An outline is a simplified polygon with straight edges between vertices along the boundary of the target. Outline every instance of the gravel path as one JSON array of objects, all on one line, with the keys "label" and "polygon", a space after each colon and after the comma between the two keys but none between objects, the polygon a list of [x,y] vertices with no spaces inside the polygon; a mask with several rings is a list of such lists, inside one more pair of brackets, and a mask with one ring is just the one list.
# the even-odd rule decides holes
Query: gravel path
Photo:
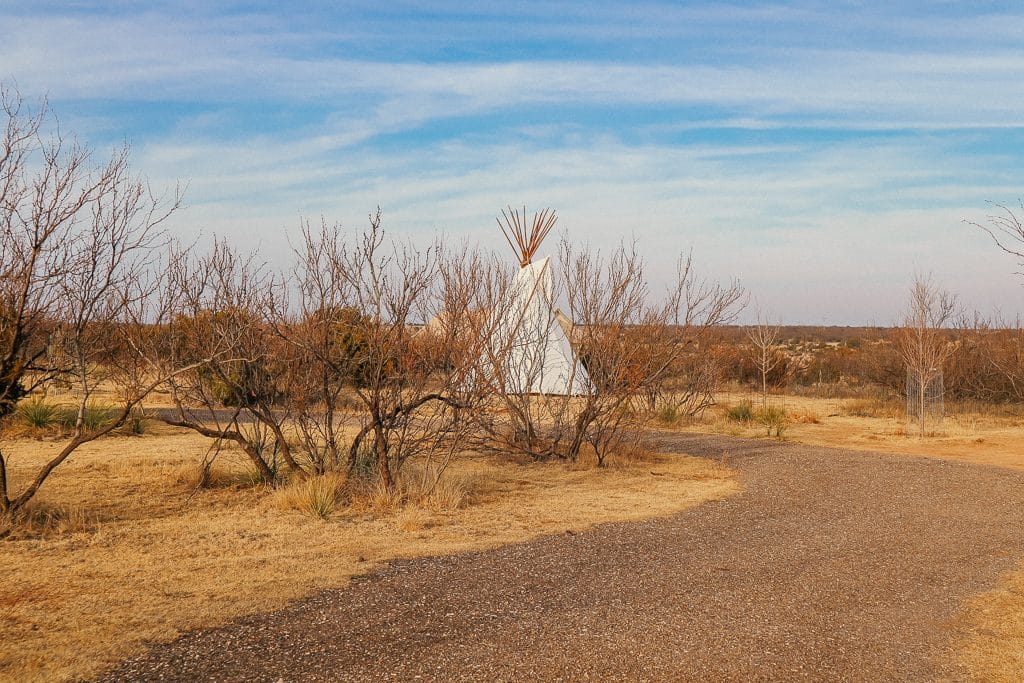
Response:
[{"label": "gravel path", "polygon": [[677,435],[665,439],[665,449],[721,457],[739,470],[745,492],[665,519],[600,526],[588,532],[555,536],[487,552],[396,562],[341,589],[323,592],[275,613],[252,617],[223,628],[190,633],[108,673],[104,680],[744,680],[925,680],[960,678],[962,673],[944,667],[950,616],[964,597],[990,586],[1024,554],[1024,473],[943,461],[706,436]]}]

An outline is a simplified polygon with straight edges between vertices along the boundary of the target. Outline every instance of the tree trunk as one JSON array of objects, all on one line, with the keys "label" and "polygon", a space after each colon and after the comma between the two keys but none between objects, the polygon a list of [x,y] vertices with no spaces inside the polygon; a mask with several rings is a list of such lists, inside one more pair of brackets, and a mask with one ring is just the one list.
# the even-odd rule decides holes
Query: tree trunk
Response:
[{"label": "tree trunk", "polygon": [[761,372],[762,380],[762,411],[767,411],[767,372],[764,364],[765,360],[762,360],[762,368]]},{"label": "tree trunk", "polygon": [[386,490],[391,491],[394,485],[390,468],[387,440],[381,427],[378,424],[374,429],[374,447],[377,459],[378,471],[380,481]]},{"label": "tree trunk", "polygon": [[926,372],[921,372],[919,379],[919,394],[918,398],[919,404],[919,433],[921,437],[926,436],[925,413],[925,392]]},{"label": "tree trunk", "polygon": [[8,491],[6,467],[6,462],[2,451],[0,451],[0,514],[5,515],[9,512],[10,506],[10,500],[8,495]]},{"label": "tree trunk", "polygon": [[[567,453],[568,460],[575,462],[579,455],[587,429],[596,417],[594,407],[589,401],[587,406],[579,415],[576,421],[573,438],[570,444]],[[603,458],[599,457],[598,465],[603,465]]]}]

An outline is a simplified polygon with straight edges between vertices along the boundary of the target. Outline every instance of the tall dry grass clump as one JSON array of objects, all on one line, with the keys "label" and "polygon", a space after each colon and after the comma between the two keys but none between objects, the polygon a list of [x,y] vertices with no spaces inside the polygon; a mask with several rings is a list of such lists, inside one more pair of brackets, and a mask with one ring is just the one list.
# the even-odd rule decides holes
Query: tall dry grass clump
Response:
[{"label": "tall dry grass clump", "polygon": [[412,508],[435,512],[451,511],[464,507],[470,500],[474,487],[474,479],[468,476],[445,473],[443,469],[428,465],[407,464],[396,476],[392,486],[388,487],[372,476],[352,476],[331,472],[321,475],[295,478],[272,493],[272,505],[278,509],[296,511],[311,517],[325,520],[347,513],[361,515],[395,515]]},{"label": "tall dry grass clump", "polygon": [[447,473],[434,466],[426,465],[422,466],[414,464],[402,472],[401,485],[406,501],[410,504],[426,509],[437,511],[456,510],[467,504],[474,489],[474,480],[467,476]]},{"label": "tall dry grass clump", "polygon": [[183,464],[172,473],[172,480],[186,491],[193,493],[200,490],[223,489],[238,487],[250,487],[265,484],[256,473],[248,469],[241,470],[224,465],[217,461],[204,459],[200,462]]},{"label": "tall dry grass clump", "polygon": [[14,515],[6,519],[0,518],[0,535],[6,536],[12,541],[29,538],[49,537],[96,530],[97,521],[84,507],[60,505],[34,499],[30,504],[22,508]]},{"label": "tall dry grass clump", "polygon": [[377,481],[363,479],[355,482],[351,492],[350,504],[354,512],[386,513],[393,514],[407,508],[414,508],[439,512],[459,509],[468,503],[475,487],[474,478],[450,473],[432,465],[409,464],[397,474],[394,487],[386,488]]},{"label": "tall dry grass clump", "polygon": [[334,516],[346,501],[348,477],[343,474],[330,472],[322,475],[306,477],[298,477],[289,483],[277,489],[273,494],[273,505],[279,509],[296,511],[314,518],[326,520]]}]

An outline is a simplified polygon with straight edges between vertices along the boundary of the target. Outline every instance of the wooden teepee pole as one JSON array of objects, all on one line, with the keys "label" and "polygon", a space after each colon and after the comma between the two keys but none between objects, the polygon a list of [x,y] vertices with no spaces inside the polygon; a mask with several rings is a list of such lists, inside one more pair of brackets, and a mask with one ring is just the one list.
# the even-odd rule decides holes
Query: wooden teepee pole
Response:
[{"label": "wooden teepee pole", "polygon": [[524,204],[521,214],[510,206],[501,210],[502,216],[496,220],[506,240],[515,253],[522,267],[529,265],[541,244],[551,231],[557,220],[556,212],[552,209],[547,208],[535,213],[528,232],[526,226],[526,208]]}]

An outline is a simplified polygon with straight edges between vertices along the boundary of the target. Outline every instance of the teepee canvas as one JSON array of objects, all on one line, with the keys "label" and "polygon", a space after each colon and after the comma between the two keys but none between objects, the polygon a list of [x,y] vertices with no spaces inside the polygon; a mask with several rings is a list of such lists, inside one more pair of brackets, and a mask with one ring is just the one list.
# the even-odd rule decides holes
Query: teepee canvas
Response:
[{"label": "teepee canvas", "polygon": [[520,268],[506,294],[505,301],[493,312],[492,331],[487,355],[495,361],[494,378],[507,394],[581,395],[590,391],[590,381],[584,366],[575,355],[564,323],[565,319],[554,306],[552,266],[549,256],[533,263],[532,258],[541,242],[554,225],[555,215],[546,211],[536,215],[530,231],[525,228],[525,208],[522,222],[516,212],[504,213],[505,223],[498,222],[520,260]]}]

